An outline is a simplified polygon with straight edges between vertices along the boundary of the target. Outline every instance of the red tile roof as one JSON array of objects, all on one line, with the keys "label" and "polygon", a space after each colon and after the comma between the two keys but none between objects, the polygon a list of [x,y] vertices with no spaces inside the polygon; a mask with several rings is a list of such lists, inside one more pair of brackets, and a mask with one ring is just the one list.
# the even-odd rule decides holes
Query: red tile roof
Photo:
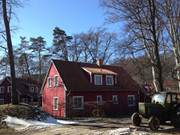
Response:
[{"label": "red tile roof", "polygon": [[[71,62],[59,60],[52,60],[62,79],[67,89],[67,90],[78,91],[94,91],[98,90],[105,91],[113,90],[114,91],[121,90],[121,91],[125,90],[130,91],[134,91],[139,90],[139,86],[129,75],[122,67],[117,66],[103,65],[100,67],[96,64],[85,63],[77,62]],[[101,86],[97,86],[89,82],[87,75],[89,74],[82,69],[85,68],[91,72],[100,74],[98,73],[106,74],[104,73],[110,74],[117,75],[117,85],[113,86],[104,86],[106,85]],[[104,72],[99,72],[102,71]]]}]

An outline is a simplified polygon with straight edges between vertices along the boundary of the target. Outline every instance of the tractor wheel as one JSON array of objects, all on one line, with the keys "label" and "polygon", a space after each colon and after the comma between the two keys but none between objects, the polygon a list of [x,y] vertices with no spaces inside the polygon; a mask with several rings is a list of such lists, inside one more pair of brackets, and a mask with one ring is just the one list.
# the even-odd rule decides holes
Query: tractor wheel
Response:
[{"label": "tractor wheel", "polygon": [[153,131],[159,130],[158,129],[160,126],[160,121],[157,117],[151,116],[153,117],[150,117],[149,121],[148,121],[150,129]]},{"label": "tractor wheel", "polygon": [[133,113],[132,117],[131,115],[132,124],[135,126],[140,126],[141,122],[141,118],[139,114],[137,113]]},{"label": "tractor wheel", "polygon": [[174,127],[176,128],[180,128],[180,114],[175,116],[174,117],[171,122]]}]

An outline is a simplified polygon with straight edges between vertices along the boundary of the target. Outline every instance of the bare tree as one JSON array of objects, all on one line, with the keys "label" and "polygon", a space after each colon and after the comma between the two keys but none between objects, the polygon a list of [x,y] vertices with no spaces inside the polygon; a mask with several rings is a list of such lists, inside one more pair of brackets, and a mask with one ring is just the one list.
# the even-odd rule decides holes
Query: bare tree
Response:
[{"label": "bare tree", "polygon": [[161,23],[161,18],[159,15],[158,7],[159,5],[158,1],[154,0],[103,0],[103,6],[107,8],[107,11],[109,16],[109,20],[112,22],[118,22],[122,20],[126,23],[126,27],[127,37],[131,39],[132,41],[130,45],[127,47],[130,47],[132,51],[138,53],[140,49],[140,51],[144,50],[148,57],[150,61],[152,69],[152,73],[153,81],[156,91],[163,91],[163,86],[162,67],[160,57],[160,44],[162,37],[162,31],[163,29]]},{"label": "bare tree", "polygon": [[10,67],[11,75],[12,91],[12,104],[18,104],[18,97],[16,89],[16,84],[15,79],[16,81],[15,77],[16,79],[15,71],[14,60],[13,49],[11,37],[10,26],[9,20],[10,22],[10,16],[8,16],[7,7],[7,2],[6,0],[2,0],[2,5],[1,3],[2,9],[2,11],[4,24],[6,36],[6,40],[7,44],[8,52]]},{"label": "bare tree", "polygon": [[[171,40],[171,42],[174,54],[175,62],[175,64],[176,66],[180,65],[180,1],[176,0],[164,0],[161,7],[163,19],[164,19],[164,24],[167,31]],[[180,72],[178,69],[176,72],[176,76],[177,80],[180,80]],[[178,82],[179,92],[180,90],[180,81],[178,81]]]},{"label": "bare tree", "polygon": [[95,63],[97,59],[101,58],[102,59],[104,63],[108,63],[110,60],[113,54],[115,54],[115,48],[117,44],[117,37],[115,33],[105,32],[107,31],[103,28],[98,28],[96,29],[90,29],[87,33],[83,33],[79,34],[80,41],[80,45],[82,49],[83,61],[86,62],[90,62]]}]

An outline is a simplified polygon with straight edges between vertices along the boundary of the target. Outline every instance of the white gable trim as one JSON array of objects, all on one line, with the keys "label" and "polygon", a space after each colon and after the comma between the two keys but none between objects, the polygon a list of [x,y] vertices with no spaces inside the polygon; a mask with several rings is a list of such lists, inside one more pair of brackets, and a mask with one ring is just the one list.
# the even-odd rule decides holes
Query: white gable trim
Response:
[{"label": "white gable trim", "polygon": [[45,82],[46,82],[51,68],[53,64],[52,65],[53,62],[51,60],[51,63],[48,69],[48,73],[47,71],[44,81],[43,79],[43,83],[41,87],[40,94],[42,94],[45,84]]}]

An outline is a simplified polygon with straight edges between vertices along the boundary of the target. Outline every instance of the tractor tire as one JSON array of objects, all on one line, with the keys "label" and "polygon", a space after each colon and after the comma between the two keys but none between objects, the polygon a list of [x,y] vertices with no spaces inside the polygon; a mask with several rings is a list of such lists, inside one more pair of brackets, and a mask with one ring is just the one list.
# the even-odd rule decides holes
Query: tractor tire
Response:
[{"label": "tractor tire", "polygon": [[131,115],[132,124],[135,126],[140,126],[141,122],[141,118],[139,114],[137,113],[133,113],[132,117]]},{"label": "tractor tire", "polygon": [[151,117],[150,118],[148,122],[149,126],[152,131],[157,131],[160,126],[160,121],[157,117],[153,116]]},{"label": "tractor tire", "polygon": [[180,114],[178,114],[175,116],[174,117],[171,122],[174,127],[176,128],[180,128]]}]

